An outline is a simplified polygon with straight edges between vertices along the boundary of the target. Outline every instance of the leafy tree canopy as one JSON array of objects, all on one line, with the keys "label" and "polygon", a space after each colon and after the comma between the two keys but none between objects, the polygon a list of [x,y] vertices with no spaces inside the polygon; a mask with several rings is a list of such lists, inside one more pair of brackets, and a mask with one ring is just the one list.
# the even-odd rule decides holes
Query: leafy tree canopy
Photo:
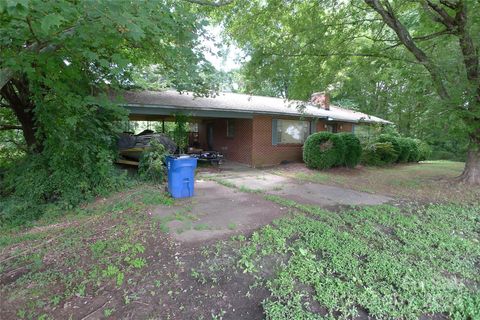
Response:
[{"label": "leafy tree canopy", "polygon": [[449,139],[460,145],[455,151],[462,151],[461,146],[470,148],[469,159],[474,156],[477,160],[468,161],[477,164],[476,182],[480,182],[480,81],[479,71],[480,19],[480,4],[473,0],[428,0],[408,1],[386,0],[344,1],[331,0],[314,1],[255,0],[251,1],[237,1],[233,6],[217,11],[217,17],[224,25],[228,36],[251,57],[242,70],[245,81],[245,90],[263,94],[281,96],[297,99],[308,99],[311,93],[325,89],[329,90],[335,102],[389,119],[397,123],[402,133],[418,136],[439,144]]},{"label": "leafy tree canopy", "polygon": [[[126,118],[126,113],[109,101],[109,90],[124,87],[175,87],[179,90],[192,90],[200,94],[207,94],[213,85],[210,80],[213,69],[201,54],[199,38],[206,23],[205,16],[191,2],[168,0],[157,1],[97,0],[68,1],[20,0],[0,1],[0,131],[2,140],[0,152],[18,141],[18,135],[12,136],[11,129],[22,132],[29,156],[5,173],[2,193],[34,198],[35,203],[63,199],[70,204],[118,184],[113,181],[112,164],[114,153],[115,134],[120,126],[115,123]],[[12,140],[7,146],[6,139]],[[147,71],[154,68],[155,73]]]}]

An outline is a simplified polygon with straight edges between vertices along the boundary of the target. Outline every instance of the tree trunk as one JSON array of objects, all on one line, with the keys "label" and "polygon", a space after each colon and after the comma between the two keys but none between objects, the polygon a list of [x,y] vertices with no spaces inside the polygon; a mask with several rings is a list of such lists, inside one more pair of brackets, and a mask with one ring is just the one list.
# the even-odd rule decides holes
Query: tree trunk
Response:
[{"label": "tree trunk", "polygon": [[41,152],[42,146],[38,142],[36,136],[36,129],[33,111],[33,106],[32,108],[26,107],[13,109],[14,112],[21,125],[24,138],[27,145],[28,149],[34,152]]},{"label": "tree trunk", "polygon": [[459,179],[462,182],[466,184],[480,186],[480,136],[472,137],[468,152],[464,170]]},{"label": "tree trunk", "polygon": [[41,152],[43,149],[43,145],[37,136],[37,127],[35,119],[34,109],[35,105],[30,99],[30,94],[28,85],[24,79],[12,80],[3,87],[0,92],[3,99],[8,102],[8,106],[12,109],[16,117],[22,128],[23,135],[29,151],[37,153]]}]

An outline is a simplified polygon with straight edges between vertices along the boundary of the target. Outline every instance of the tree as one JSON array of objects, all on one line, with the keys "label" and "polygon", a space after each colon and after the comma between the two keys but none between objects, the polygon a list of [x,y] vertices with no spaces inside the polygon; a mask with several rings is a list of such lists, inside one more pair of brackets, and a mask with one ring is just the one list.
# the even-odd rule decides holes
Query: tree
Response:
[{"label": "tree", "polygon": [[126,119],[126,113],[111,101],[112,89],[135,87],[143,75],[138,71],[155,64],[155,69],[167,84],[181,90],[191,89],[200,94],[207,94],[211,84],[206,80],[213,69],[198,49],[199,37],[206,22],[203,14],[193,5],[187,1],[164,0],[160,1],[133,1],[125,0],[73,1],[12,0],[0,2],[0,131],[15,130],[22,132],[29,155],[9,170],[2,186],[7,193],[14,193],[40,201],[64,200],[67,204],[97,193],[101,188],[117,185],[112,179],[115,137],[119,127],[118,122]]},{"label": "tree", "polygon": [[459,93],[460,97],[454,98],[446,83],[448,78],[444,76],[449,70],[442,70],[433,57],[428,55],[419,45],[406,26],[401,22],[389,1],[371,0],[364,0],[366,4],[378,13],[389,28],[394,31],[400,42],[428,72],[437,93],[447,107],[453,111],[460,113],[460,117],[467,126],[467,132],[470,142],[465,168],[460,178],[463,182],[480,185],[480,92],[479,53],[478,44],[473,41],[471,26],[474,21],[473,14],[475,7],[472,2],[461,0],[442,0],[438,1],[424,0],[419,0],[418,4],[423,8],[424,14],[428,15],[436,25],[437,31],[421,37],[421,39],[432,38],[448,34],[456,39],[463,58],[461,62],[457,62],[459,68],[464,75],[462,89]]},{"label": "tree", "polygon": [[1,54],[0,85],[2,102],[1,106],[12,110],[22,128],[26,143],[34,151],[41,151],[43,147],[43,136],[36,134],[42,125],[35,120],[36,105],[49,93],[56,90],[56,95],[61,94],[56,88],[60,87],[70,93],[73,91],[82,96],[90,95],[95,96],[108,85],[112,86],[129,84],[129,75],[134,65],[156,64],[170,81],[181,89],[186,89],[188,84],[202,83],[199,74],[209,67],[199,54],[192,49],[197,45],[197,32],[202,26],[203,22],[193,11],[187,3],[180,3],[173,1],[151,2],[134,2],[121,0],[113,2],[109,1],[86,2],[58,1],[47,3],[43,1],[12,1],[0,3],[2,37],[0,42]]},{"label": "tree", "polygon": [[261,1],[237,2],[234,9],[227,11],[223,10],[218,18],[225,24],[227,34],[252,57],[243,71],[250,85],[261,89],[267,81],[279,97],[285,92],[283,83],[288,83],[287,98],[308,99],[311,92],[328,88],[336,102],[390,119],[398,123],[401,131],[417,135],[438,136],[438,130],[443,129],[442,137],[456,141],[468,140],[468,155],[461,181],[480,185],[480,122],[478,58],[480,6],[477,0],[431,0],[401,1],[386,0],[342,1],[327,0],[321,1],[292,1],[270,0]]}]

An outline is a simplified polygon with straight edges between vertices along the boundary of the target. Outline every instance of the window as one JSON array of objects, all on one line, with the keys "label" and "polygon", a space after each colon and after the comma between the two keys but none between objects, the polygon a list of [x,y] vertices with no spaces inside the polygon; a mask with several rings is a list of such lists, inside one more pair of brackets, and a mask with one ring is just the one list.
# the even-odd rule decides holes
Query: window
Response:
[{"label": "window", "polygon": [[235,134],[235,124],[234,119],[228,119],[227,122],[227,131],[226,136],[229,138],[233,138]]},{"label": "window", "polygon": [[357,135],[358,136],[366,137],[370,135],[371,135],[371,127],[368,125],[354,125],[353,128],[353,133]]},{"label": "window", "polygon": [[272,125],[272,144],[286,144],[290,143],[297,144],[302,144],[306,139],[310,133],[310,121],[290,120],[278,119],[274,119]]},{"label": "window", "polygon": [[338,129],[337,131],[337,124],[327,124],[325,125],[326,131],[333,133],[337,133]]}]

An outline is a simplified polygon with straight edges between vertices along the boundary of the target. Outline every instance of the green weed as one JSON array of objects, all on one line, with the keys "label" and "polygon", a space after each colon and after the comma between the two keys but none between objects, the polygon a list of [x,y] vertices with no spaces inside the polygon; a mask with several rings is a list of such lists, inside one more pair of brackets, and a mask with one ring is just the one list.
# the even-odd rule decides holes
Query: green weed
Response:
[{"label": "green weed", "polygon": [[[314,319],[318,317],[310,308],[309,301],[315,301],[328,311],[330,317],[353,318],[359,314],[358,307],[367,310],[371,317],[415,319],[424,314],[448,313],[455,318],[475,318],[478,307],[478,285],[480,281],[477,266],[480,256],[480,247],[478,243],[478,206],[441,205],[417,206],[401,209],[387,205],[354,209],[339,213],[328,212],[312,206],[306,206],[281,197],[266,195],[266,199],[305,213],[281,219],[253,234],[239,249],[237,264],[244,272],[260,274],[261,266],[272,260],[285,262],[275,263],[276,269],[273,277],[266,278],[265,284],[272,295],[263,302],[267,319]],[[306,291],[301,288],[312,288]]]}]

